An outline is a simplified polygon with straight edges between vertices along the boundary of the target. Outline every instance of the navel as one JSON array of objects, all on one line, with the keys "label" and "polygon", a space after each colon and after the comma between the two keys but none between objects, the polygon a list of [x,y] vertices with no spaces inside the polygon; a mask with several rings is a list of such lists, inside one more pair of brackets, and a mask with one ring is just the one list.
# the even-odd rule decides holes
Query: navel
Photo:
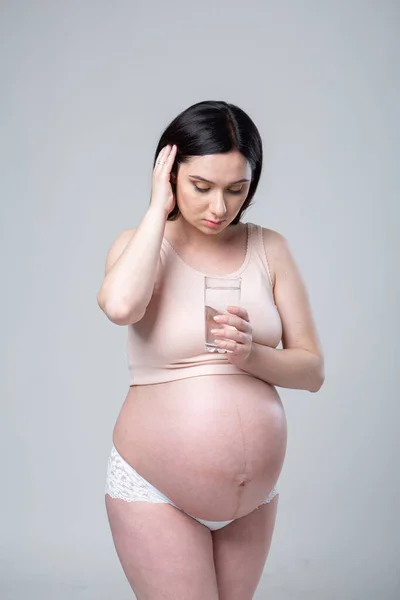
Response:
[{"label": "navel", "polygon": [[250,480],[250,476],[248,474],[244,473],[245,474],[239,474],[235,476],[234,480],[240,487],[244,487]]}]

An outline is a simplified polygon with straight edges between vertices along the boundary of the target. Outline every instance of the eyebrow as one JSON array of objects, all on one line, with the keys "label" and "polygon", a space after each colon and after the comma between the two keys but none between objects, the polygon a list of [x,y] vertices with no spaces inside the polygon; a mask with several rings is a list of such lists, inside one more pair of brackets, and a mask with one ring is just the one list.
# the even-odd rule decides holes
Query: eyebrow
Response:
[{"label": "eyebrow", "polygon": [[[195,175],[189,175],[190,178],[192,178],[208,183],[212,184],[216,183],[199,176]],[[240,183],[248,182],[251,180],[245,178],[241,179],[233,182],[232,181],[230,185],[232,185]]]}]

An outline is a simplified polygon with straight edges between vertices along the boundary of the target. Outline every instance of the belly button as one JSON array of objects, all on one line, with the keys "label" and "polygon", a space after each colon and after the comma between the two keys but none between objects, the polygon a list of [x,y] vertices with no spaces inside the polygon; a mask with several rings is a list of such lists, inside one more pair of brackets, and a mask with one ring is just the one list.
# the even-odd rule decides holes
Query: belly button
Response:
[{"label": "belly button", "polygon": [[238,474],[240,475],[236,475],[234,480],[242,487],[246,485],[250,480],[250,479],[249,475],[245,474]]}]

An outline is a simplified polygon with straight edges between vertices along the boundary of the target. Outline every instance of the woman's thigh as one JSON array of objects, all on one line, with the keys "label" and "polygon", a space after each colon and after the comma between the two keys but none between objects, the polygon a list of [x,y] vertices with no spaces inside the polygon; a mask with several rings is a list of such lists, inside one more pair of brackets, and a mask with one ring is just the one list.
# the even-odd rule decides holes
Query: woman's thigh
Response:
[{"label": "woman's thigh", "polygon": [[219,594],[219,600],[252,600],[262,574],[270,548],[276,519],[279,495],[277,495],[268,503],[262,505],[247,515],[237,519],[225,527],[212,532],[214,555],[214,560],[217,578]]},{"label": "woman's thigh", "polygon": [[128,502],[119,498],[112,498],[106,493],[105,500],[107,513],[115,548],[125,574],[138,600],[204,600],[218,600],[218,591],[213,556],[213,543],[210,530],[177,508],[167,503],[158,503],[138,501]]}]

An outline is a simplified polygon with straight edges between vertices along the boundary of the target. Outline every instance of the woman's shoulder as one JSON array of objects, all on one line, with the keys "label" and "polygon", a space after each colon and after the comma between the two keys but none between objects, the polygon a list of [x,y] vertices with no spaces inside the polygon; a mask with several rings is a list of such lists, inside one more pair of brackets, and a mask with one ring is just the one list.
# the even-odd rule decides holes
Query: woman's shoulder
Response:
[{"label": "woman's shoulder", "polygon": [[285,269],[288,263],[292,258],[291,252],[288,241],[284,235],[276,230],[256,224],[255,225],[261,229],[263,245],[272,280],[275,283],[276,276],[279,269]]},{"label": "woman's shoulder", "polygon": [[261,229],[263,241],[265,248],[274,251],[278,251],[286,246],[288,242],[284,235],[276,230],[269,228],[263,226],[256,223],[253,223],[254,226]]}]

